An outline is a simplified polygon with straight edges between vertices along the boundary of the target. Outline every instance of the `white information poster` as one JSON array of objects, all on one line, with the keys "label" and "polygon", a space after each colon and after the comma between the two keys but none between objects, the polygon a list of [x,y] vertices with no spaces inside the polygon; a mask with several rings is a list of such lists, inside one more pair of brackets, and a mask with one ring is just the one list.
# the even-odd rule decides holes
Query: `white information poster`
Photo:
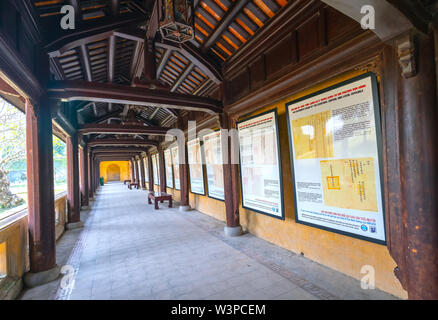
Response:
[{"label": "white information poster", "polygon": [[171,151],[172,150],[168,149],[164,151],[165,160],[166,174],[166,186],[170,188],[173,188],[173,179],[172,160]]},{"label": "white information poster", "polygon": [[174,180],[175,188],[176,190],[180,190],[180,176],[179,163],[179,159],[178,146],[176,146],[171,148],[171,152],[173,164],[174,174]]},{"label": "white information poster", "polygon": [[154,184],[156,185],[160,185],[159,172],[160,172],[159,165],[159,158],[158,154],[154,154],[153,156],[152,154],[153,173],[154,180]]},{"label": "white information poster", "polygon": [[203,136],[203,146],[205,158],[206,166],[207,180],[208,192],[208,196],[216,199],[223,200],[225,199],[224,192],[224,182],[221,146],[221,135],[220,131],[216,131],[216,132]]},{"label": "white information poster", "polygon": [[145,158],[143,158],[144,165],[145,171],[145,182],[149,182],[149,175],[148,164],[148,160],[146,156]]},{"label": "white information poster", "polygon": [[192,140],[187,143],[188,155],[189,167],[191,190],[191,192],[196,194],[205,195],[204,178],[203,174],[202,161],[200,142],[199,138],[197,138]]},{"label": "white information poster", "polygon": [[277,112],[274,110],[238,123],[237,125],[240,143],[241,178],[242,196],[243,207],[261,213],[280,219],[284,219],[281,175],[279,146],[277,120]]},{"label": "white information poster", "polygon": [[376,75],[369,73],[318,93],[287,104],[290,142],[291,147],[297,222],[374,242],[385,243],[384,210],[382,196],[380,149],[380,122]]}]

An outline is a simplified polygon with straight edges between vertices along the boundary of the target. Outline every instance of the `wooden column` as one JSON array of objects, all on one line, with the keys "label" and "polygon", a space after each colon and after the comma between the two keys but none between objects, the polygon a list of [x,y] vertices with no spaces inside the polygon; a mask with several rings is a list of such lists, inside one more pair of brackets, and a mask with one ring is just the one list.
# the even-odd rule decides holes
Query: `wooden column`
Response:
[{"label": "wooden column", "polygon": [[[190,210],[189,195],[188,169],[188,164],[187,145],[184,138],[182,143],[178,144],[179,167],[180,177],[180,207],[184,210]],[[184,132],[184,124],[182,118],[178,117],[178,128]]]},{"label": "wooden column", "polygon": [[67,157],[67,190],[68,212],[68,223],[76,223],[80,221],[80,196],[79,175],[80,177],[79,168],[78,141],[78,137],[76,133],[67,137],[66,141]]},{"label": "wooden column", "polygon": [[154,192],[154,181],[153,170],[152,159],[151,154],[148,153],[147,159],[148,163],[148,167],[149,183],[149,190],[150,192]]},{"label": "wooden column", "polygon": [[130,176],[131,182],[134,182],[135,178],[134,179],[135,175],[134,170],[134,165],[132,160],[130,160]]},{"label": "wooden column", "polygon": [[135,171],[135,181],[136,183],[140,183],[140,175],[138,163],[138,159],[136,158],[134,158],[133,163],[134,163]]},{"label": "wooden column", "polygon": [[95,161],[96,165],[95,169],[96,175],[95,173],[96,179],[96,185],[95,189],[98,190],[96,189],[100,188],[100,175],[101,177],[100,170],[100,161],[96,159]]},{"label": "wooden column", "polygon": [[55,213],[54,206],[54,180],[52,130],[52,123],[50,106],[46,100],[42,100],[40,105],[33,107],[26,103],[26,132],[28,195],[28,206],[30,273],[37,273],[53,269],[56,265]]},{"label": "wooden column", "polygon": [[144,68],[145,72],[144,76],[146,81],[152,81],[156,80],[156,65],[155,50],[154,43],[153,39],[150,39],[146,38],[144,44],[144,55],[145,63]]},{"label": "wooden column", "polygon": [[[223,167],[224,181],[224,189],[226,213],[226,223],[228,228],[240,228],[239,215],[239,196],[240,192],[238,178],[239,180],[238,164],[232,164],[232,148],[235,147],[229,134],[222,134]],[[231,130],[235,125],[235,120],[230,118],[228,114],[224,113],[220,115],[221,129]]]},{"label": "wooden column", "polygon": [[166,193],[167,189],[166,184],[166,171],[165,164],[164,149],[160,146],[158,149],[159,160],[160,173],[159,171],[160,179],[160,191]]},{"label": "wooden column", "polygon": [[145,173],[144,160],[142,156],[140,158],[140,163],[141,179],[141,186],[144,190],[145,189],[147,188],[145,178]]},{"label": "wooden column", "polygon": [[[417,74],[399,77],[399,84],[397,91],[399,95],[397,110],[398,114],[399,142],[401,193],[398,203],[393,203],[401,209],[395,217],[391,217],[390,224],[398,221],[398,229],[390,229],[391,239],[391,253],[399,265],[398,274],[404,286],[408,290],[409,299],[438,299],[438,203],[437,199],[438,181],[438,135],[437,130],[438,116],[436,87],[433,34],[428,37],[419,34],[416,36],[414,58],[417,64]],[[398,74],[402,73],[399,68]]]},{"label": "wooden column", "polygon": [[95,194],[98,188],[98,178],[97,178],[99,173],[98,172],[98,165],[97,161],[94,155],[93,160],[93,193]]},{"label": "wooden column", "polygon": [[87,158],[88,164],[88,185],[89,199],[93,199],[94,198],[93,187],[93,172],[92,153],[89,149]]},{"label": "wooden column", "polygon": [[86,146],[80,149],[80,167],[81,179],[80,183],[81,189],[81,205],[87,207],[89,204],[89,200],[88,179],[88,163],[89,159],[88,154],[88,150]]}]

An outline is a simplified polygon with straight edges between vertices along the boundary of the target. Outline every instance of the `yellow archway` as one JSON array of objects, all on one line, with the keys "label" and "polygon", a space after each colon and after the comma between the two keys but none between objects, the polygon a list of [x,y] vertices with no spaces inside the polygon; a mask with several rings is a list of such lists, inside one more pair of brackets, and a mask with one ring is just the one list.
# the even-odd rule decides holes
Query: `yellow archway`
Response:
[{"label": "yellow archway", "polygon": [[116,164],[112,164],[108,166],[107,171],[107,180],[110,181],[120,181],[121,173],[120,167]]}]

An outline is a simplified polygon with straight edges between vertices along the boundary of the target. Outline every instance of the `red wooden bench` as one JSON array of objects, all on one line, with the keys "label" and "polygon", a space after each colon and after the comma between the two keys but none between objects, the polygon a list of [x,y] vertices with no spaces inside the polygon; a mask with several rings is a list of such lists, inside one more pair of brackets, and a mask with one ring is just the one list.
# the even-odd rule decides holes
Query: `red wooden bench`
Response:
[{"label": "red wooden bench", "polygon": [[159,192],[150,192],[148,195],[148,204],[152,204],[152,200],[154,201],[155,209],[159,210],[158,203],[160,200],[162,204],[165,201],[169,201],[169,208],[172,208],[172,195],[170,194]]},{"label": "red wooden bench", "polygon": [[131,191],[133,186],[137,188],[135,189],[139,189],[139,183],[135,182],[130,182],[128,185],[128,187]]},{"label": "red wooden bench", "polygon": [[124,180],[124,185],[128,184],[126,183],[131,183],[131,180]]}]

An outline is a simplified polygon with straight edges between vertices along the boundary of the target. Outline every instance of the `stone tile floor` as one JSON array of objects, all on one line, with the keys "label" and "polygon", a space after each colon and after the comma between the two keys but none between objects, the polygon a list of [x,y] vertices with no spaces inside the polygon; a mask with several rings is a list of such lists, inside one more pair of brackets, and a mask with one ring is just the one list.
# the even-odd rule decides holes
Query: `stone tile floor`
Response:
[{"label": "stone tile floor", "polygon": [[271,244],[250,234],[235,238],[225,238],[223,234],[223,223],[196,211],[182,213],[175,209],[167,209],[167,203],[160,205],[160,210],[154,210],[152,205],[147,205],[146,190],[129,190],[122,183],[111,183],[101,188],[90,211],[81,213],[85,225],[83,229],[67,231],[57,243],[57,261],[60,266],[70,265],[66,275],[74,275],[74,282],[67,280],[72,278],[66,276],[46,285],[24,291],[20,298],[44,300],[49,299],[176,299],[190,300],[207,299],[246,299],[250,300],[271,299],[394,299],[394,297],[378,290],[361,290],[359,281],[311,261],[306,258]]}]

